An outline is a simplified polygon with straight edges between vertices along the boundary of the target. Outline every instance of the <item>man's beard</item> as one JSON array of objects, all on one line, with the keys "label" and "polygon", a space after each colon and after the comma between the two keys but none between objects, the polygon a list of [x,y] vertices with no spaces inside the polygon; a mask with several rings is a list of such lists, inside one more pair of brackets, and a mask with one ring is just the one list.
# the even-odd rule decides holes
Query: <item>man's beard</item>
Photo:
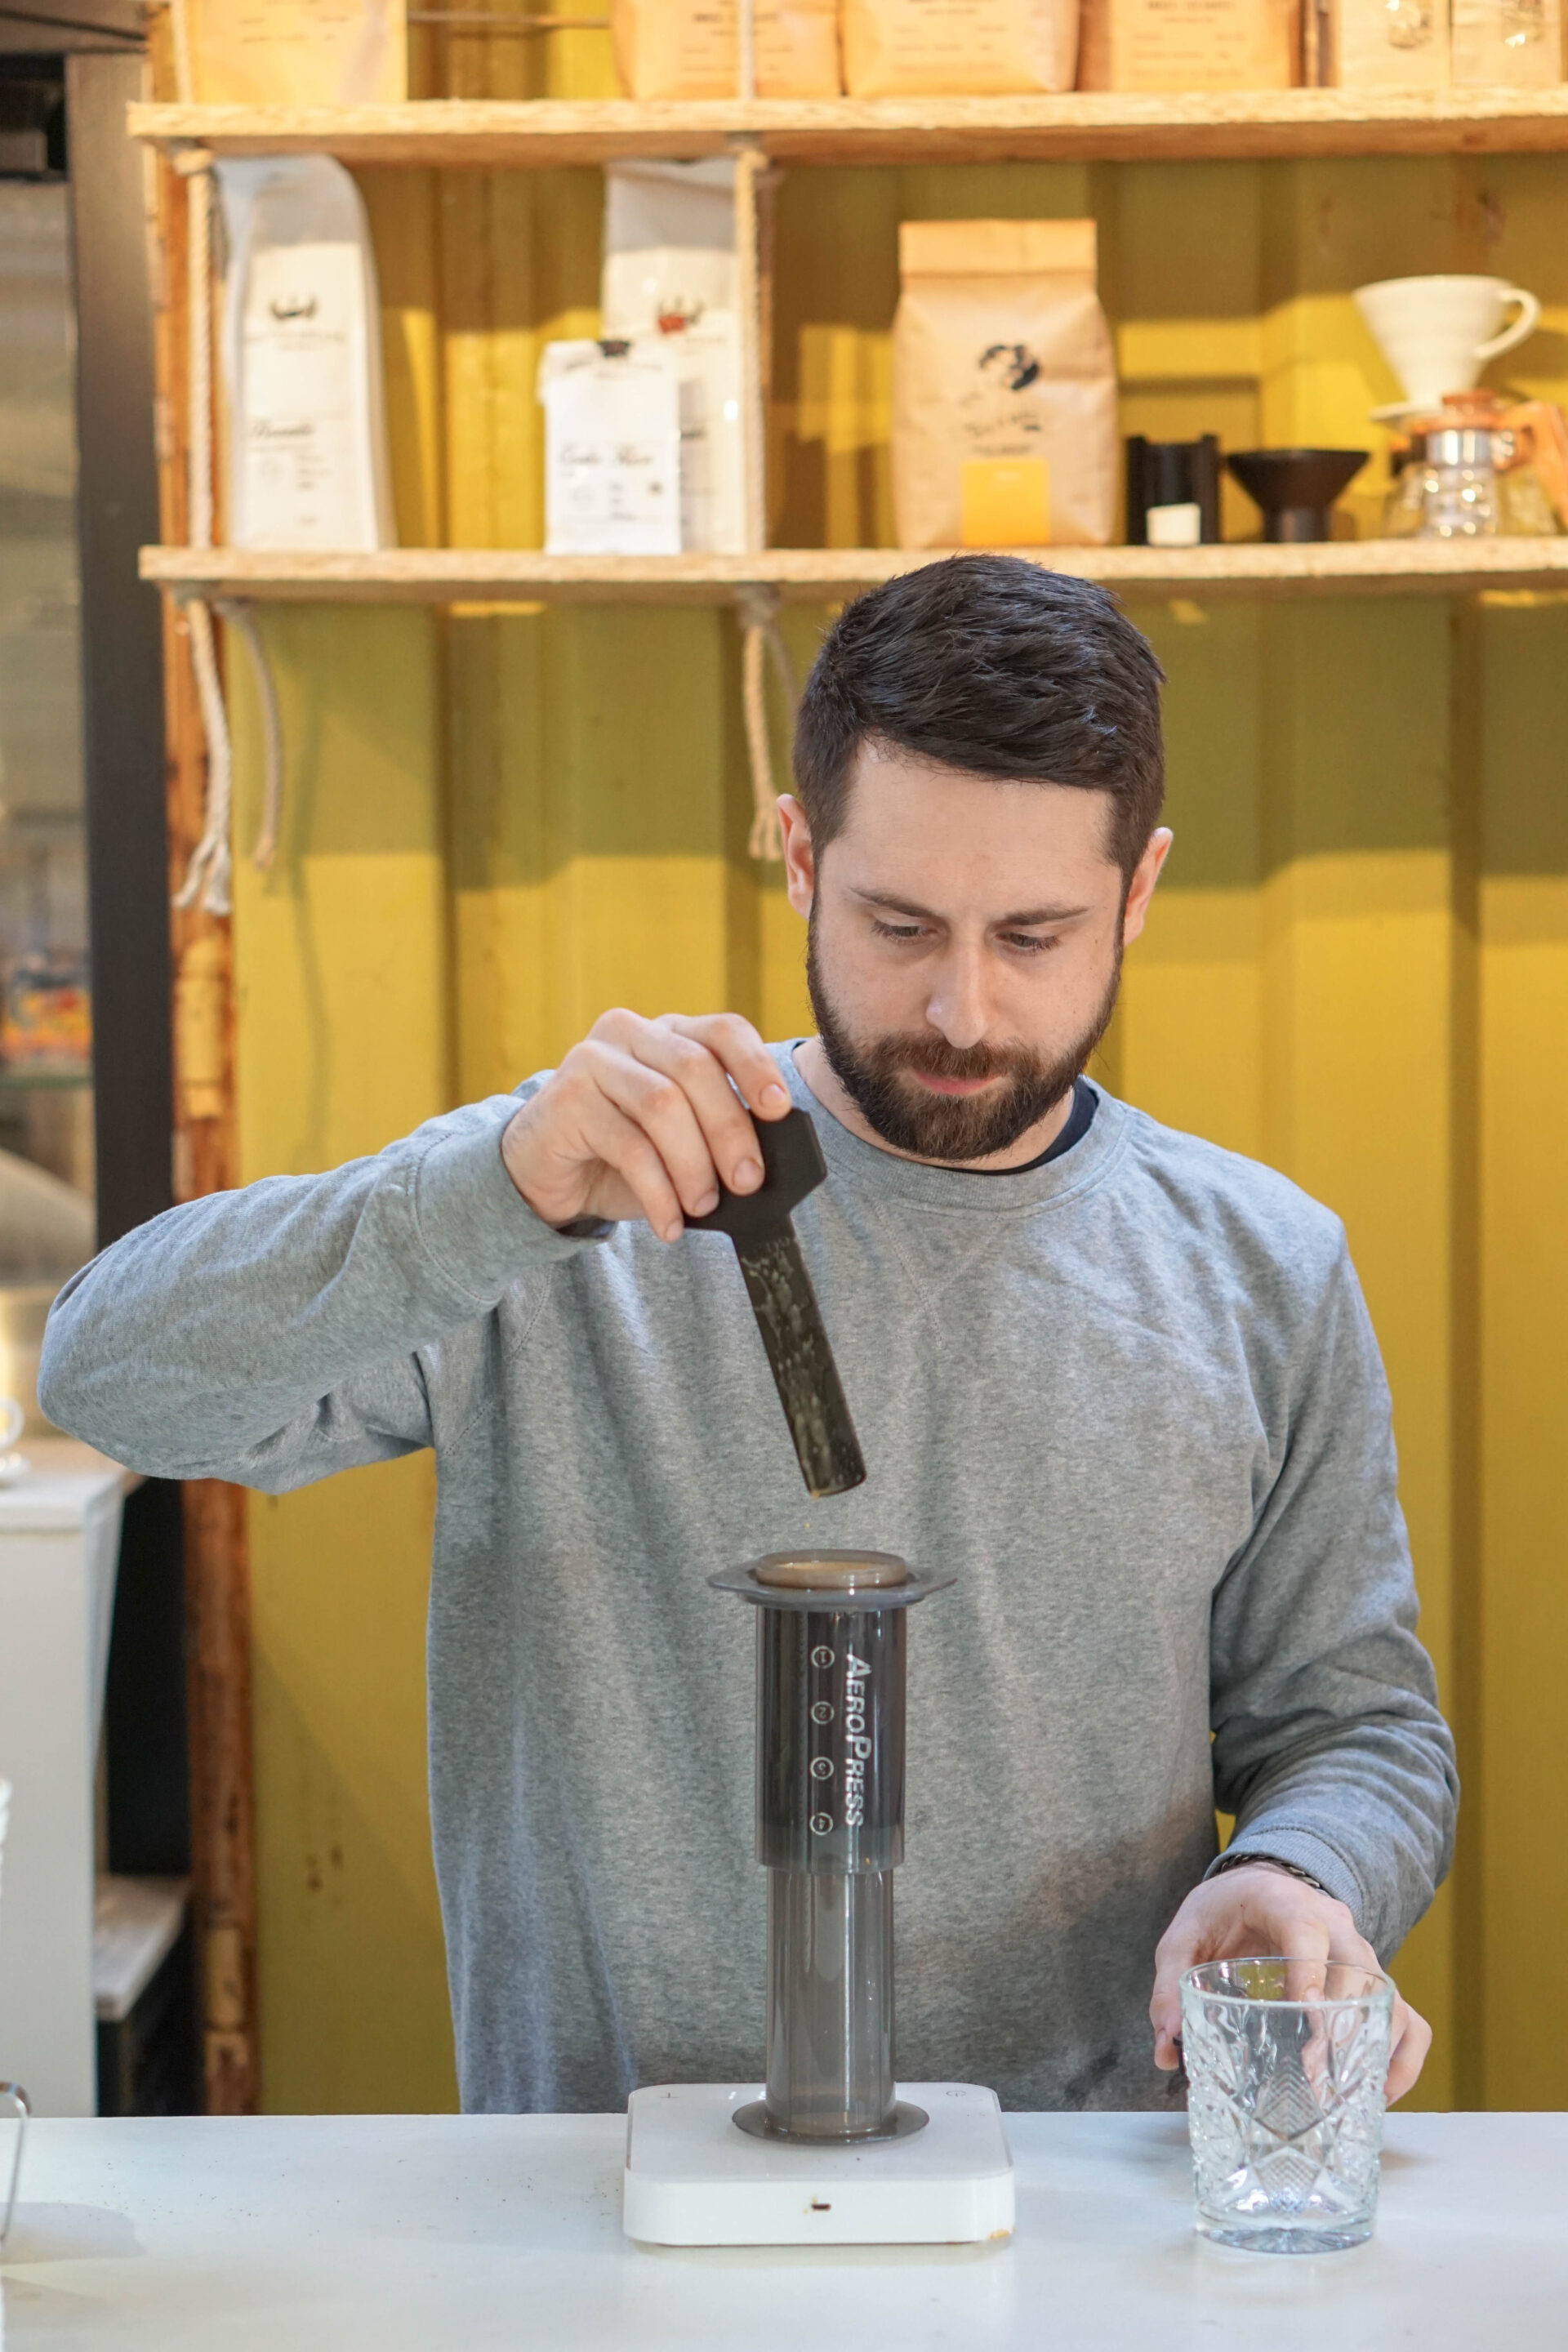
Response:
[{"label": "man's beard", "polygon": [[[1090,1025],[1072,1044],[1050,1055],[1021,1045],[957,1048],[938,1034],[893,1033],[864,1045],[851,1038],[828,996],[818,953],[816,917],[808,922],[807,982],[819,1036],[831,1070],[876,1133],[897,1150],[925,1160],[964,1164],[1008,1150],[1068,1095],[1102,1036],[1114,1011],[1121,971],[1120,934],[1110,983]],[[1006,1082],[998,1089],[966,1097],[932,1095],[913,1074],[916,1070],[944,1077],[971,1078],[1002,1076]]]}]

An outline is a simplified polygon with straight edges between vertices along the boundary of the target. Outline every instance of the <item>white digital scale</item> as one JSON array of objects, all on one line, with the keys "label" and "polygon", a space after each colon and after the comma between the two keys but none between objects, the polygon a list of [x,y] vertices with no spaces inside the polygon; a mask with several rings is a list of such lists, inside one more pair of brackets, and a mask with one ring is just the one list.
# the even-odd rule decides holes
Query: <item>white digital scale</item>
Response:
[{"label": "white digital scale", "polygon": [[903,2099],[926,2112],[928,2124],[912,2137],[816,2146],[751,2137],[734,2125],[735,2111],[762,2097],[762,2086],[679,2085],[639,2088],[629,2101],[623,2215],[626,2235],[655,2245],[683,2246],[971,2242],[1008,2237],[1016,2221],[1013,2167],[996,2095],[982,2086],[951,2084],[900,2085]]}]

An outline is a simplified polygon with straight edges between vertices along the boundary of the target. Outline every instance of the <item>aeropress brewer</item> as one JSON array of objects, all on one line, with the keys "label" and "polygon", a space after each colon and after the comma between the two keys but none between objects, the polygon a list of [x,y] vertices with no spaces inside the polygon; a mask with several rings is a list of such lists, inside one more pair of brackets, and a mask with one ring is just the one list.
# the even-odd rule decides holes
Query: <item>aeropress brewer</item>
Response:
[{"label": "aeropress brewer", "polygon": [[[973,2084],[917,2085],[901,2100],[894,2076],[893,1870],[903,1861],[907,1612],[952,1579],[921,1575],[889,1552],[804,1550],[771,1554],[709,1579],[756,1608],[756,1857],[767,1871],[766,2082],[761,2086],[682,2084],[639,2087],[630,2098],[622,2221],[632,2239],[669,2245],[953,2242],[1006,2236],[1014,2224],[1014,2179],[995,2094]],[[843,1494],[865,1481],[864,1463],[791,1215],[826,1174],[812,1120],[799,1109],[758,1127],[764,1181],[750,1197],[721,1191],[719,1207],[694,1225],[731,1239],[805,1484],[814,1497]]]},{"label": "aeropress brewer", "polygon": [[756,1858],[767,1870],[766,2088],[763,2098],[736,2111],[735,2124],[759,2137],[824,2142],[863,2141],[916,2132],[929,2120],[922,2109],[898,2102],[893,2075],[893,1871],[903,1859],[907,1610],[951,1579],[920,1579],[890,1553],[774,1554],[710,1580],[757,1605]]},{"label": "aeropress brewer", "polygon": [[1011,2162],[994,2092],[973,2084],[910,2084],[901,2097],[894,2074],[893,1872],[903,1860],[906,1667],[909,1609],[952,1580],[918,1574],[891,1553],[805,1550],[767,1556],[709,1580],[756,1608],[756,1857],[767,1871],[766,2083],[762,2087],[689,2084],[640,2087],[630,2097],[623,2221],[629,2237],[665,2245],[956,2242],[1006,2237],[1015,2221]]}]

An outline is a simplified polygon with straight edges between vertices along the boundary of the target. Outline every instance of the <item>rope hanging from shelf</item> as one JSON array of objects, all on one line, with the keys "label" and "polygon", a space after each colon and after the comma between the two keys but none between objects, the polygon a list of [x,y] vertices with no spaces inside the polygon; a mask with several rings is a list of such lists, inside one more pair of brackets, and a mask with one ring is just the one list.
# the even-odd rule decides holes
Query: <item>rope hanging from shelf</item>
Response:
[{"label": "rope hanging from shelf", "polygon": [[[264,743],[264,809],[252,862],[263,871],[274,863],[281,811],[283,774],[282,730],[275,681],[252,608],[237,599],[214,602],[194,596],[184,604],[207,752],[205,825],[173,904],[183,911],[197,905],[215,917],[232,913],[232,740],[213,628],[213,613],[241,635],[253,667],[262,715]],[[212,258],[213,157],[199,149],[179,158],[176,167],[187,180],[189,320],[187,488],[189,544],[205,550],[213,545],[214,519]]]},{"label": "rope hanging from shelf", "polygon": [[770,656],[792,731],[798,694],[792,662],[778,623],[779,597],[775,589],[757,587],[742,591],[737,600],[742,633],[742,698],[754,806],[748,843],[749,856],[762,862],[779,863],[783,855],[765,696],[765,660]]},{"label": "rope hanging from shelf", "polygon": [[251,855],[253,867],[268,872],[275,862],[281,815],[284,763],[281,716],[274,675],[252,604],[226,599],[213,605],[226,625],[236,629],[246,646],[251,664],[262,717],[264,752],[264,791],[262,820]]},{"label": "rope hanging from shelf", "polygon": [[[734,156],[734,187],[737,300],[742,324],[745,540],[749,550],[760,552],[766,544],[765,421],[763,357],[764,330],[763,275],[759,232],[759,190],[770,166],[759,145],[748,142]],[[753,797],[753,815],[748,844],[750,856],[762,862],[777,863],[783,856],[766,709],[765,666],[772,659],[792,729],[796,698],[793,668],[778,624],[779,597],[776,590],[759,585],[740,591],[737,601],[742,628],[743,709]],[[755,0],[741,0],[739,14],[739,79],[742,98],[755,96]]]},{"label": "rope hanging from shelf", "polygon": [[756,72],[755,0],[740,0],[737,26],[738,43],[738,97],[743,103],[754,100],[757,94]]},{"label": "rope hanging from shelf", "polygon": [[[198,150],[176,163],[187,181],[187,255],[189,310],[187,497],[189,541],[194,548],[211,548],[213,532],[211,240],[212,158]],[[173,904],[183,910],[197,905],[215,916],[227,916],[232,909],[230,827],[232,799],[232,750],[208,604],[192,597],[184,607],[207,751],[205,825]]]}]

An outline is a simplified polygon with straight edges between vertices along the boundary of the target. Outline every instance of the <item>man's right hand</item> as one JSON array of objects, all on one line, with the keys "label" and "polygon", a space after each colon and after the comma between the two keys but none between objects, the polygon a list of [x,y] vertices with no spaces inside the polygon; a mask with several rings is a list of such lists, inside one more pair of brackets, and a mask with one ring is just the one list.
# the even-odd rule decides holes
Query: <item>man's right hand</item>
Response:
[{"label": "man's right hand", "polygon": [[502,1135],[502,1160],[518,1192],[544,1223],[559,1226],[586,1216],[617,1221],[642,1216],[666,1242],[679,1238],[686,1215],[701,1216],[717,1206],[719,1181],[740,1193],[756,1190],[763,1175],[752,1114],[768,1120],[783,1117],[791,1100],[774,1061],[754,1027],[737,1015],[642,1017],[619,1009],[606,1013],[509,1122]]}]

